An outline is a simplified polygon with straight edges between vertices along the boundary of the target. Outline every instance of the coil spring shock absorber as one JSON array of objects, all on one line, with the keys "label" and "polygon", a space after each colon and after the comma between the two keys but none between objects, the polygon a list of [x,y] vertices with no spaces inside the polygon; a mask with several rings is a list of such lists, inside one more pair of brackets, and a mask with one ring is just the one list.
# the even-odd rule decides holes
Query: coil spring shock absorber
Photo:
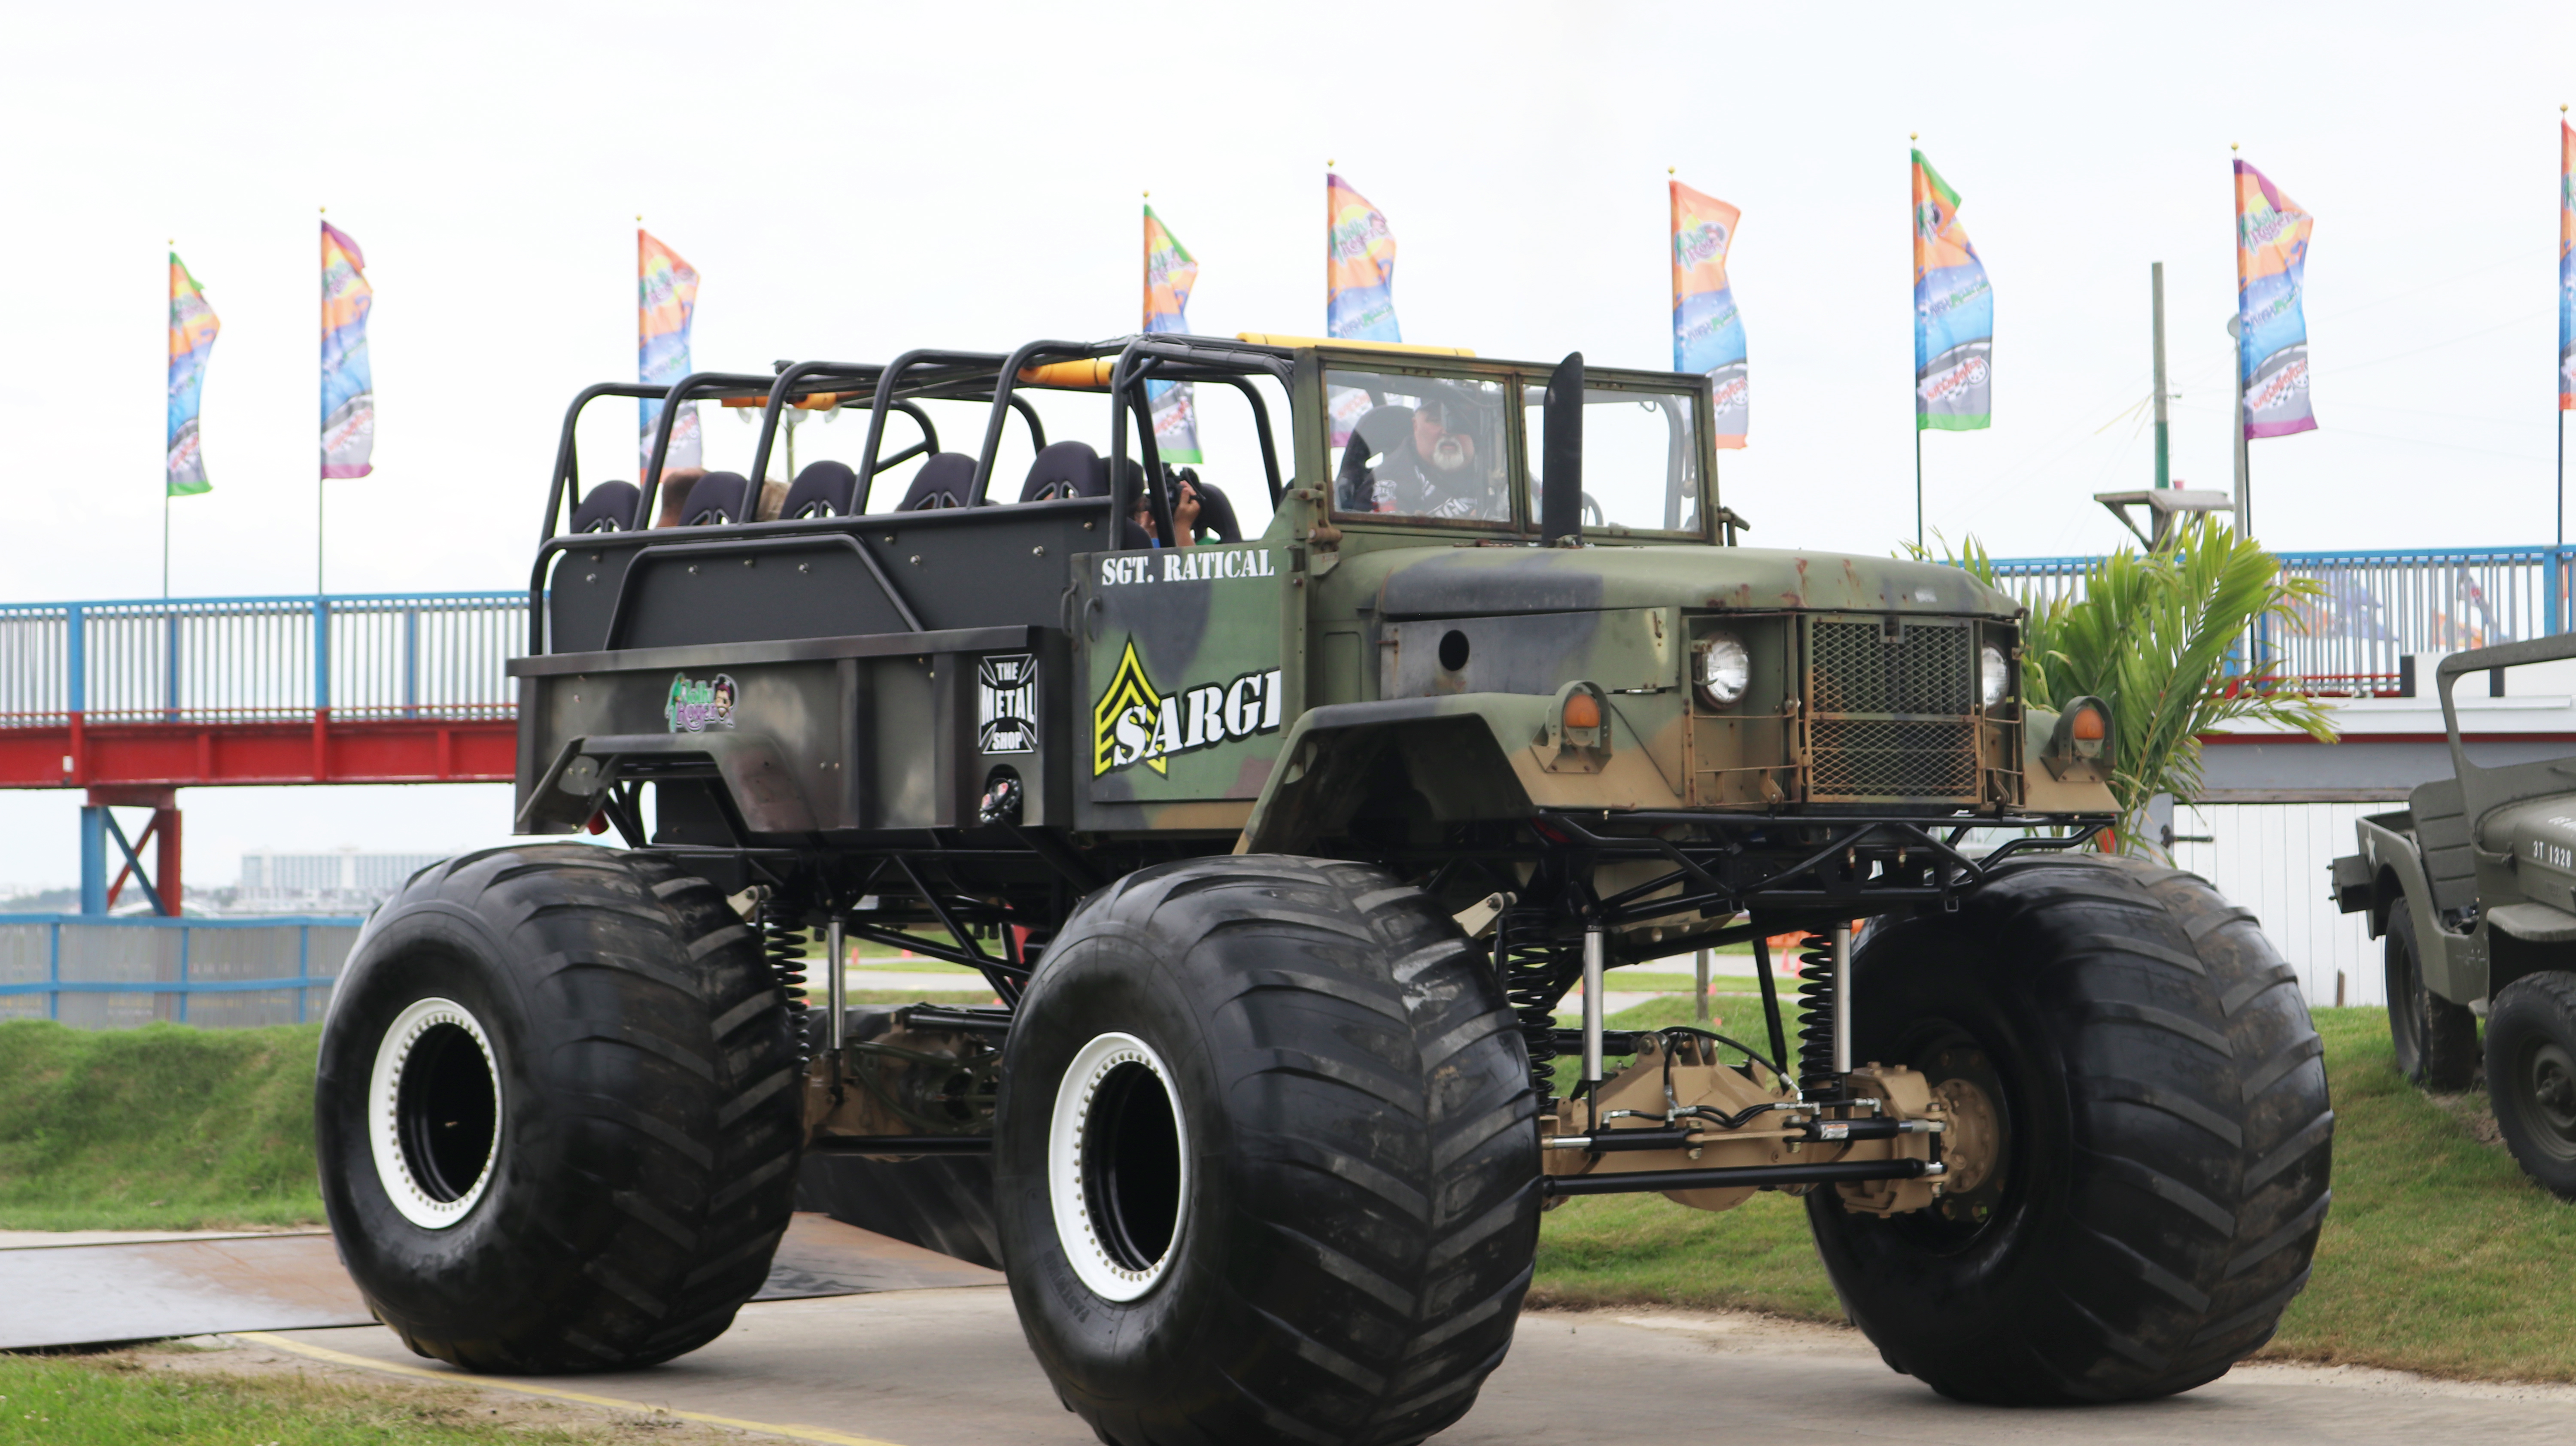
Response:
[{"label": "coil spring shock absorber", "polygon": [[1830,935],[1814,931],[1802,943],[1800,983],[1796,992],[1803,1009],[1799,1030],[1798,1069],[1800,1090],[1811,1095],[1832,1089],[1836,1085],[1833,1023],[1836,991],[1840,984]]},{"label": "coil spring shock absorber", "polygon": [[787,1008],[797,1062],[801,1067],[810,1059],[811,1043],[807,1018],[806,959],[807,931],[772,901],[763,900],[758,909],[758,926],[765,958],[782,991]]},{"label": "coil spring shock absorber", "polygon": [[1542,1102],[1553,1094],[1553,1061],[1557,1058],[1555,1005],[1564,991],[1558,950],[1547,937],[1548,913],[1542,909],[1515,907],[1503,912],[1495,938],[1495,963],[1501,985],[1527,1044],[1533,1090]]}]

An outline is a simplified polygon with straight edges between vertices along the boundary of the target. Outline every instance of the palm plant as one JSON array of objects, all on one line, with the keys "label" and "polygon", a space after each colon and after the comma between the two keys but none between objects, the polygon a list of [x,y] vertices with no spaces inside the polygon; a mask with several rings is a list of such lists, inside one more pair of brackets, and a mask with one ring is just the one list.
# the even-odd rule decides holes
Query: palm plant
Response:
[{"label": "palm plant", "polygon": [[[2023,624],[2023,697],[2029,705],[2055,710],[2086,694],[2108,703],[2116,734],[2112,791],[2122,814],[2117,836],[2125,852],[2154,850],[2141,826],[2149,801],[2161,792],[2186,802],[2197,796],[2202,777],[2200,736],[2233,723],[2253,720],[2297,729],[2324,743],[2337,739],[2325,705],[2280,671],[2279,660],[2248,657],[2248,635],[2264,620],[2303,630],[2296,605],[2323,594],[2317,581],[2284,575],[2276,558],[2214,518],[2203,517],[2179,525],[2163,547],[2143,555],[2126,546],[2099,561],[2085,576],[2081,594],[2035,605]],[[1991,558],[1972,536],[1951,560],[1992,585],[1998,585]]]}]

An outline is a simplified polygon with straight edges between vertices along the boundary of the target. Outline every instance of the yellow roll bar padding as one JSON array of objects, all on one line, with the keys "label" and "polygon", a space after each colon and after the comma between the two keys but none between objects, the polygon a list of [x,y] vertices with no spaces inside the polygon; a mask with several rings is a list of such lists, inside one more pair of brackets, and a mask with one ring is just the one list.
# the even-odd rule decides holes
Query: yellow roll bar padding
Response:
[{"label": "yellow roll bar padding", "polygon": [[1021,369],[1017,374],[1019,384],[1063,389],[1106,390],[1117,360],[1113,356],[1059,361]]},{"label": "yellow roll bar padding", "polygon": [[[842,398],[838,393],[821,393],[793,400],[789,404],[796,409],[809,411],[828,410],[840,405]],[[720,399],[722,407],[742,409],[765,408],[767,399],[764,395],[743,397],[729,397]]]},{"label": "yellow roll bar padding", "polygon": [[1367,340],[1324,338],[1279,334],[1246,332],[1237,334],[1237,339],[1249,343],[1299,349],[1320,347],[1370,350],[1438,356],[1473,357],[1477,354],[1470,348],[1394,343]]}]

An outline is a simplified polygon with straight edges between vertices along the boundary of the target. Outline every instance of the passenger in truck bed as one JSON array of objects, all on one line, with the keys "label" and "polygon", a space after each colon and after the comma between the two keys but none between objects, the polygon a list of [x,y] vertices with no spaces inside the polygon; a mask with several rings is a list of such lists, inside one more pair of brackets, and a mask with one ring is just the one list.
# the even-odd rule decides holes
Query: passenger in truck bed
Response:
[{"label": "passenger in truck bed", "polygon": [[698,480],[707,474],[704,468],[666,469],[661,478],[657,516],[652,525],[658,529],[681,526],[688,495]]},{"label": "passenger in truck bed", "polygon": [[[1169,487],[1174,526],[1179,535],[1178,546],[1194,546],[1203,505],[1197,489],[1195,473],[1185,469],[1171,474]],[[1150,546],[1161,547],[1173,544],[1159,534],[1154,522],[1150,500],[1141,498],[1133,519],[1138,528],[1146,534]]]}]

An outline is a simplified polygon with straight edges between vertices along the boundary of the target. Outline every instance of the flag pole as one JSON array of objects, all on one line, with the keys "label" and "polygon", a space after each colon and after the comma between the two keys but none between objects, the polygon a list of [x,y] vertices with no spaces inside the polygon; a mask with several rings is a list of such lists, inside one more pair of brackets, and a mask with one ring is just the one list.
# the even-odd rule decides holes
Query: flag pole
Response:
[{"label": "flag pole", "polygon": [[[1333,235],[1333,200],[1331,180],[1337,163],[1335,158],[1327,158],[1327,211],[1326,309],[1326,332],[1329,337],[1332,327],[1333,266],[1334,262]],[[1326,406],[1329,411],[1329,393]],[[1329,433],[1330,422],[1326,425]]]},{"label": "flag pole", "polygon": [[[2245,385],[2242,328],[2242,306],[2246,281],[2242,234],[2234,239],[2238,251],[2239,305],[2227,322],[2227,333],[2236,344],[2233,419],[2233,466],[2235,531],[2240,539],[2250,537],[2250,450],[2246,433]],[[2240,218],[2235,225],[2241,227],[2241,196],[2236,189],[2242,185],[2231,164],[2231,214]],[[2230,143],[2231,156],[2239,150],[2238,143]]]},{"label": "flag pole", "polygon": [[[1923,419],[1921,414],[1920,373],[1909,387],[1910,405],[1917,413],[1914,441],[1915,465],[1915,496],[1917,520],[1916,548],[1921,549],[1925,542],[1922,449]],[[1922,344],[1921,337],[1922,318],[1917,314],[1916,320],[1918,352]],[[1912,239],[1917,252],[1917,265],[1919,270],[1921,240],[1918,234]],[[1919,133],[1909,133],[1909,143],[1919,141]],[[1909,212],[1909,228],[1917,224],[1912,218],[1910,201]],[[1913,164],[1909,153],[1909,165]]]},{"label": "flag pole", "polygon": [[[171,555],[170,492],[167,468],[165,464],[163,507],[164,514],[163,539],[163,597],[166,602],[170,596]],[[175,238],[170,238],[168,245],[175,256]],[[169,267],[165,261],[165,289],[169,284],[167,273]]]},{"label": "flag pole", "polygon": [[[316,596],[325,596],[324,567],[327,469],[317,462]],[[329,320],[328,307],[328,294],[326,289],[319,304],[320,335],[327,337]],[[318,208],[319,214],[327,216],[327,206]]]}]

